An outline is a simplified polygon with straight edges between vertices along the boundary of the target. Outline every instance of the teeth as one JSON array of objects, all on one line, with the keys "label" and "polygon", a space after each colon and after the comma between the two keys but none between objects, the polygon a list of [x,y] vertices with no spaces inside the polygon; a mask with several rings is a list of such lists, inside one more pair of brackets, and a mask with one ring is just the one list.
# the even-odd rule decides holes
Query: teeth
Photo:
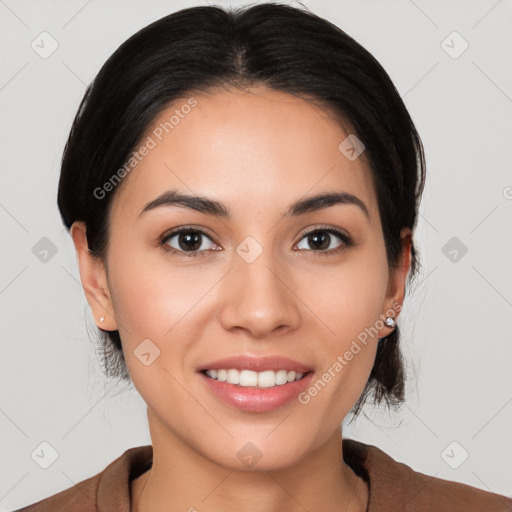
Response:
[{"label": "teeth", "polygon": [[213,370],[206,370],[206,374],[213,379],[244,387],[252,387],[267,388],[285,384],[302,378],[304,374],[293,371],[282,370],[257,372],[249,370],[225,369]]}]

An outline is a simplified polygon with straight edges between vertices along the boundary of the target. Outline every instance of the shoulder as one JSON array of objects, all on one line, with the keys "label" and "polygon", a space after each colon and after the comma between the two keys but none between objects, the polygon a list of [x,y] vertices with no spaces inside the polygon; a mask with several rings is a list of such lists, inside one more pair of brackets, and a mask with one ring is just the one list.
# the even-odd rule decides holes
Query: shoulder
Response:
[{"label": "shoulder", "polygon": [[498,512],[512,512],[512,499],[501,495],[485,491],[471,486],[434,477],[417,472],[405,464],[395,460],[377,447],[349,439],[343,439],[344,458],[347,463],[360,476],[366,479],[370,489],[369,512],[395,512],[399,510],[403,512],[485,512],[489,511]]},{"label": "shoulder", "polygon": [[58,510],[66,510],[66,512],[96,512],[99,508],[103,512],[119,512],[123,511],[130,512],[130,481],[144,471],[145,468],[152,458],[152,445],[147,445],[128,449],[99,473],[70,487],[54,495],[19,509],[13,512],[54,512]]}]

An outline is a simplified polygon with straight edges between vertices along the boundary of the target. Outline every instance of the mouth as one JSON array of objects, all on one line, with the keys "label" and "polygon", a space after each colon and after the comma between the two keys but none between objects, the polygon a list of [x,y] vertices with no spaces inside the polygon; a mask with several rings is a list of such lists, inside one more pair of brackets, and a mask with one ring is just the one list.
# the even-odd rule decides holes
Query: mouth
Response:
[{"label": "mouth", "polygon": [[314,368],[303,363],[278,354],[269,354],[265,355],[250,353],[245,353],[231,356],[207,362],[195,368],[210,396],[229,406],[243,411],[260,413],[269,412],[292,403],[310,385],[314,378]]},{"label": "mouth", "polygon": [[200,373],[213,380],[220,382],[225,382],[238,387],[263,389],[281,386],[301,380],[307,375],[312,371],[302,372],[297,372],[293,370],[280,369],[276,371],[274,370],[267,370],[259,372],[246,369],[241,370],[232,368],[224,369],[211,369],[201,370]]},{"label": "mouth", "polygon": [[259,372],[244,369],[240,370],[231,368],[205,369],[197,372],[204,384],[206,389],[210,396],[235,409],[246,412],[255,413],[267,413],[294,403],[299,404],[297,400],[300,394],[311,385],[314,377],[314,371],[308,371],[304,373],[291,370],[267,370]]}]

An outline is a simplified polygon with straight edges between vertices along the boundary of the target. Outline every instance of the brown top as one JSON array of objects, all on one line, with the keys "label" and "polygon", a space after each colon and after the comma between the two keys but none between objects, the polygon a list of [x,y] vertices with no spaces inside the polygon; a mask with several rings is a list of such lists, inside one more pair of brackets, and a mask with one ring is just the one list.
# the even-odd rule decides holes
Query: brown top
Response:
[{"label": "brown top", "polygon": [[[405,464],[397,462],[377,447],[349,439],[343,439],[343,453],[345,462],[360,476],[368,482],[370,491],[368,512],[512,512],[512,499],[466,485],[429,476],[415,471]],[[139,476],[152,466],[152,445],[130,448],[98,474],[48,498],[13,512],[130,512],[130,481]]]}]

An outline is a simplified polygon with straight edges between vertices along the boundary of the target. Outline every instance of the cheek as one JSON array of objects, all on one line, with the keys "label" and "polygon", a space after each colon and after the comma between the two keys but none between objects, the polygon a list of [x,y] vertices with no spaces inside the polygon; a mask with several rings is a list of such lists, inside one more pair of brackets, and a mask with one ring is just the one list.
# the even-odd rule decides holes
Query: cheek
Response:
[{"label": "cheek", "polygon": [[[112,271],[110,277],[115,313],[123,339],[135,343],[147,338],[162,339],[172,331],[184,319],[186,324],[190,324],[190,318],[201,313],[201,303],[212,287],[218,280],[220,269],[206,263],[192,266],[173,264],[155,250],[151,255],[145,249],[125,251],[120,244],[113,244],[111,253]],[[302,301],[308,306],[304,312],[306,316],[309,307],[319,326],[326,326],[326,343],[343,348],[340,343],[357,337],[359,333],[376,322],[381,311],[387,283],[387,267],[385,253],[380,246],[376,247],[368,247],[352,250],[336,264],[322,264],[323,255],[318,257],[319,263],[316,267],[311,261],[304,266],[288,269],[291,286],[300,299],[295,307],[303,311]],[[305,324],[312,322],[303,317]]]},{"label": "cheek", "polygon": [[[166,380],[169,375],[162,373],[166,367],[171,373],[182,370],[190,364],[191,349],[196,341],[201,338],[201,331],[209,316],[203,314],[208,300],[212,296],[210,290],[218,279],[218,275],[210,270],[172,265],[165,257],[132,250],[128,252],[113,246],[110,282],[113,292],[113,303],[128,370],[136,386],[141,377],[148,375],[147,367],[141,364],[140,354],[147,352],[141,348],[145,346],[153,358],[153,353],[159,355],[149,367]],[[150,386],[151,382],[143,383]]]},{"label": "cheek", "polygon": [[[377,247],[374,251],[369,249],[360,250],[341,262],[339,266],[331,267],[327,272],[323,270],[323,275],[317,275],[315,279],[308,279],[304,288],[304,293],[310,304],[314,304],[314,309],[329,329],[330,335],[326,337],[326,341],[341,348],[346,342],[355,338],[366,329],[375,325],[381,314],[385,298],[388,281],[388,271],[385,253]],[[324,284],[319,287],[319,281]]]},{"label": "cheek", "polygon": [[[158,408],[162,396],[168,396],[174,383],[172,376],[179,373],[186,360],[190,339],[194,337],[190,329],[187,337],[186,329],[191,310],[198,301],[196,297],[202,290],[192,290],[188,282],[172,272],[167,272],[158,266],[148,264],[146,260],[131,256],[116,266],[116,273],[112,280],[112,286],[115,291],[114,308],[122,343],[127,368],[134,385],[149,406]],[[179,338],[179,344],[170,342]]]},{"label": "cheek", "polygon": [[[171,371],[187,364],[193,350],[194,340],[201,338],[201,330],[212,318],[207,313],[222,299],[212,289],[224,271],[212,265],[177,266],[160,255],[149,255],[147,250],[127,250],[112,244],[110,281],[113,289],[114,308],[119,327],[128,368],[135,383],[143,367],[134,352],[144,339],[152,340],[161,351],[161,357],[155,360],[154,370],[163,365]],[[309,264],[287,269],[291,287],[298,299],[290,298],[302,313],[301,323],[307,337],[314,339],[318,349],[311,348],[322,371],[333,371],[333,366],[346,354],[343,370],[332,388],[336,389],[341,381],[352,390],[350,396],[365,383],[375,355],[377,339],[368,338],[368,344],[353,348],[353,342],[377,321],[381,313],[387,282],[387,268],[385,251],[367,246],[349,253],[336,264],[321,263],[323,256],[318,257],[319,265]],[[358,353],[348,362],[349,350]],[[168,342],[179,337],[180,343]],[[342,394],[348,398],[346,389]]]},{"label": "cheek", "polygon": [[120,245],[118,249],[113,249],[111,255],[112,265],[111,284],[114,291],[113,299],[116,318],[119,322],[120,332],[125,331],[126,339],[139,337],[161,339],[170,331],[177,322],[188,314],[208,289],[207,283],[198,276],[198,272],[183,268],[178,268],[167,262],[165,258],[154,249],[150,252],[143,249],[124,252]]},{"label": "cheek", "polygon": [[[321,339],[321,349],[316,352],[321,359],[321,370],[317,375],[311,395],[304,398],[305,402],[318,394],[324,396],[317,403],[327,400],[332,404],[331,413],[338,417],[344,417],[359,397],[367,381],[374,361],[378,343],[377,331],[382,327],[380,318],[386,293],[388,272],[385,254],[377,249],[373,251],[366,250],[358,252],[357,257],[349,258],[343,263],[323,275],[324,286],[320,287],[317,280],[309,279],[304,286],[304,293],[308,290],[307,302],[314,305],[314,309],[321,321],[321,325],[327,326]],[[325,386],[326,392],[319,393]]]}]

